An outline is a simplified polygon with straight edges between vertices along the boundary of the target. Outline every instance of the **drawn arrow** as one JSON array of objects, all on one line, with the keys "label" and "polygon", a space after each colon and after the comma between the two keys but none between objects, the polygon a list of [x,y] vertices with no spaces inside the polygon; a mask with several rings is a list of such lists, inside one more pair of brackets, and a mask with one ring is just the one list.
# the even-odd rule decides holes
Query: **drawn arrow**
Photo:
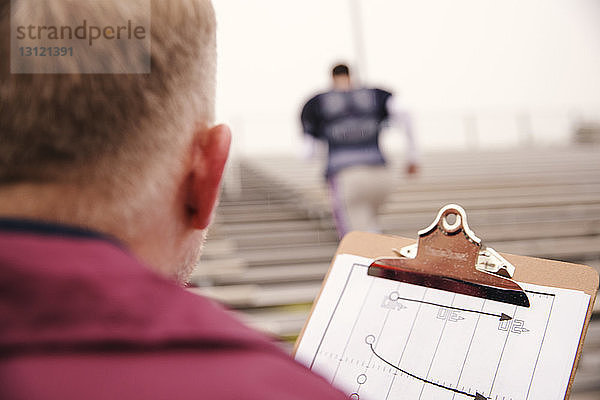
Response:
[{"label": "drawn arrow", "polygon": [[[396,301],[397,300],[401,300],[421,303],[441,307],[451,309],[468,312],[491,316],[498,317],[500,321],[511,320],[512,317],[504,313],[499,314],[489,313],[486,312],[450,306],[415,299],[405,298],[397,296],[390,296],[390,300]],[[397,292],[392,292],[395,293]]]},{"label": "drawn arrow", "polygon": [[488,400],[488,398],[477,392],[473,394],[439,384],[420,377],[415,375],[396,366],[386,360],[377,353],[374,349],[372,344],[368,343],[373,354],[383,362],[388,365],[397,370],[411,377],[421,381],[428,384],[447,390],[451,391],[455,393],[470,397],[476,400]]},{"label": "drawn arrow", "polygon": [[510,320],[513,318],[508,315],[504,313],[501,313],[500,320],[501,321]]}]

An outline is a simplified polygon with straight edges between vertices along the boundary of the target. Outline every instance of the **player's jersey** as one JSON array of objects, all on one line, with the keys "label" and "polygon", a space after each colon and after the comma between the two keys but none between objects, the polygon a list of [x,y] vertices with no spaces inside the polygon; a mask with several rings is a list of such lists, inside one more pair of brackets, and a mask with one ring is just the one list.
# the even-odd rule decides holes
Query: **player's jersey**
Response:
[{"label": "player's jersey", "polygon": [[357,165],[382,165],[386,163],[379,147],[379,138],[382,123],[388,116],[386,103],[392,93],[379,89],[360,88],[348,91],[331,91],[320,94],[310,99],[305,105],[302,111],[301,116],[304,132],[316,138],[328,141],[328,159],[325,177],[332,176],[342,169]]}]

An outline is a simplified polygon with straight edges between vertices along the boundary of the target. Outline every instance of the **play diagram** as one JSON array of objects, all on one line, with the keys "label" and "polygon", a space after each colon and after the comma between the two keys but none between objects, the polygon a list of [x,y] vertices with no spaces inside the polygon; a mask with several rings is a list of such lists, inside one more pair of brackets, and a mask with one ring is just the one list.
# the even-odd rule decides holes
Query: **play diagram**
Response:
[{"label": "play diagram", "polygon": [[296,353],[296,358],[346,392],[349,399],[362,400],[407,399],[437,400],[490,399],[498,400],[563,399],[568,384],[589,299],[588,295],[578,291],[523,284],[531,304],[530,308],[369,276],[366,271],[371,260],[343,254],[336,261]]}]

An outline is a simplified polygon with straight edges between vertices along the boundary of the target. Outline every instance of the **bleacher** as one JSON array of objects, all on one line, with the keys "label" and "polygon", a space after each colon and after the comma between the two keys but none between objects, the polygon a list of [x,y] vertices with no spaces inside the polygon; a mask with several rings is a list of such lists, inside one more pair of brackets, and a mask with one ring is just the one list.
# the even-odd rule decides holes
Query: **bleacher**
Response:
[{"label": "bleacher", "polygon": [[[586,264],[600,270],[600,149],[596,147],[576,147],[427,154],[423,156],[420,176],[415,179],[405,178],[401,164],[390,165],[396,173],[392,183],[395,191],[379,214],[379,223],[385,233],[414,238],[417,231],[429,225],[440,208],[447,203],[458,203],[466,209],[471,227],[484,242],[498,251]],[[337,239],[327,200],[327,189],[321,176],[321,164],[288,157],[240,159],[230,166],[222,198],[200,267],[192,280],[199,293],[215,298],[232,308],[249,324],[290,344],[295,340],[307,316],[337,246]],[[571,399],[580,400],[600,399],[600,308],[597,301]]]}]

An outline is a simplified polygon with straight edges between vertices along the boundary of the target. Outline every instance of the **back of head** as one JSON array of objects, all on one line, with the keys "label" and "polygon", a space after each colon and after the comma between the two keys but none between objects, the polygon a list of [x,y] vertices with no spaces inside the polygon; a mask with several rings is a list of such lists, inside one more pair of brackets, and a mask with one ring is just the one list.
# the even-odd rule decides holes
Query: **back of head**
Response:
[{"label": "back of head", "polygon": [[332,69],[332,75],[333,77],[342,76],[350,76],[350,72],[349,67],[345,64],[336,64]]},{"label": "back of head", "polygon": [[[155,192],[162,182],[167,182],[169,173],[177,164],[176,150],[192,138],[186,134],[195,123],[211,124],[213,117],[215,58],[215,20],[210,2],[203,0],[102,0],[54,0],[50,2],[14,0],[11,11],[10,1],[2,0],[0,4],[0,153],[0,191],[19,185],[60,184],[89,189],[98,200],[120,198],[119,209],[126,209]],[[115,45],[116,40],[95,40],[92,52],[54,59],[62,73],[12,73],[10,63],[12,30],[19,26],[27,28],[34,21],[49,21],[58,28],[92,20],[106,29],[104,33],[114,35],[116,30],[107,27],[137,21],[148,15],[152,16],[149,40],[137,45],[128,44]],[[150,73],[85,73],[80,66],[101,63],[108,68],[131,67],[144,58],[150,61]],[[42,63],[42,57],[33,57],[27,62]],[[38,30],[37,35],[49,32]]]},{"label": "back of head", "polygon": [[339,64],[334,66],[332,70],[332,78],[333,86],[334,90],[345,91],[351,90],[352,86],[349,67],[345,64]]}]

